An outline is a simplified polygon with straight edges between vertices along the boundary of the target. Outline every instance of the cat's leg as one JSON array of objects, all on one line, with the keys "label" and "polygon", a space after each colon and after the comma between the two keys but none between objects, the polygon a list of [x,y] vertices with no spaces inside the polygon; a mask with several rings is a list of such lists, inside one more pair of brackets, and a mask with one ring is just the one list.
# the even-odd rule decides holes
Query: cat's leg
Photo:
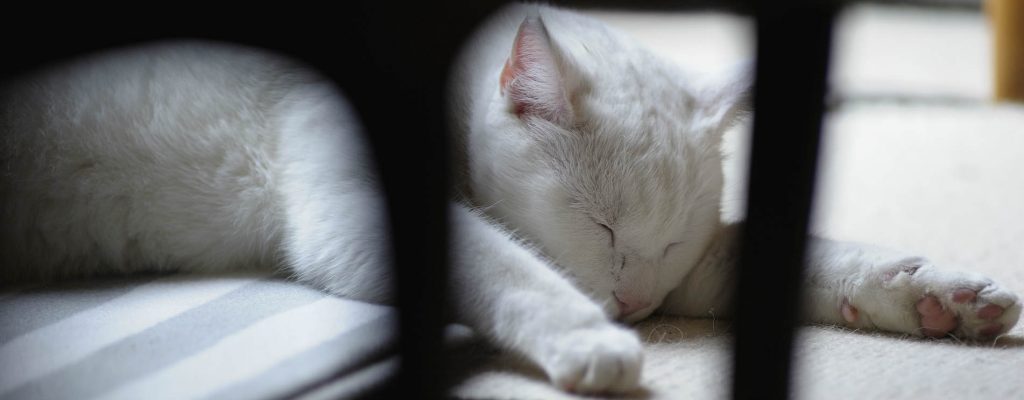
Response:
[{"label": "cat's leg", "polygon": [[[958,337],[975,338],[991,337],[1005,332],[1014,326],[1021,313],[1021,305],[1017,296],[986,277],[971,272],[940,268],[921,257],[914,257],[867,245],[838,242],[811,237],[804,282],[804,318],[811,322],[839,324],[857,328],[872,329],[935,337],[951,334]],[[662,312],[690,316],[729,316],[736,265],[737,237],[741,226],[731,225],[723,228],[700,263],[689,273],[678,289],[669,294],[662,306]]]},{"label": "cat's leg", "polygon": [[642,361],[642,347],[634,332],[611,322],[600,307],[578,290],[565,278],[499,228],[480,215],[462,206],[452,208],[453,250],[452,292],[459,319],[499,345],[526,356],[543,368],[555,384],[570,390],[585,392],[622,392],[636,387],[639,381]]},{"label": "cat's leg", "polygon": [[279,107],[279,136],[276,184],[281,202],[281,259],[295,278],[336,295],[357,300],[390,303],[393,283],[389,261],[384,198],[375,178],[375,171],[368,154],[369,150],[353,112],[338,93],[329,87],[311,85],[297,90]]},{"label": "cat's leg", "polygon": [[922,257],[910,256],[868,245],[837,242],[825,239],[813,239],[806,274],[806,315],[811,321],[840,324],[856,328],[877,329],[933,337],[951,335],[961,338],[990,338],[1006,332],[1017,322],[1021,312],[1021,305],[1018,296],[986,277],[972,272],[938,267]]},{"label": "cat's leg", "polygon": [[[625,391],[638,385],[642,360],[642,347],[634,332],[614,324],[605,316],[604,311],[543,261],[494,224],[464,206],[452,204],[453,233],[451,291],[459,321],[471,327],[497,345],[523,355],[537,363],[557,385],[582,392]],[[278,184],[283,204],[282,250],[285,261],[297,278],[341,296],[370,301],[388,301],[392,280],[389,273],[383,199],[374,181],[354,119],[339,96],[326,89],[311,88],[296,95],[282,113],[279,166],[283,167]]]}]

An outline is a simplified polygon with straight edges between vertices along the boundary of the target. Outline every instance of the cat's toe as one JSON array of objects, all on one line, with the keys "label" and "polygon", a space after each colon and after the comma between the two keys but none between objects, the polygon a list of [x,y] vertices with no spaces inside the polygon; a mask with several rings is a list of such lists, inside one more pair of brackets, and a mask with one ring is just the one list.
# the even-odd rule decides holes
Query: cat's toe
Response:
[{"label": "cat's toe", "polygon": [[582,393],[622,393],[635,389],[639,384],[642,365],[642,346],[634,332],[613,326],[603,328],[575,330],[563,335],[556,340],[542,363],[553,383],[567,390]]},{"label": "cat's toe", "polygon": [[[1021,304],[1018,297],[1013,293],[995,284],[990,284],[977,291],[975,299],[954,305],[960,309],[961,324],[957,330],[958,334],[966,337],[987,339],[1005,333],[1015,325],[1021,314]],[[953,294],[954,302],[956,301],[956,293]]]}]

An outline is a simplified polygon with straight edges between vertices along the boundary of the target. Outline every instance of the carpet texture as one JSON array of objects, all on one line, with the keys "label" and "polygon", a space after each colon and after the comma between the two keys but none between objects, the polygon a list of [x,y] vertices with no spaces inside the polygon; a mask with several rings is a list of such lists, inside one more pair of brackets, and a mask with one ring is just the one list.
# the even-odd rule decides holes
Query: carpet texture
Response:
[{"label": "carpet texture", "polygon": [[[987,24],[978,11],[871,6],[853,7],[843,13],[837,28],[829,112],[826,118],[813,231],[831,238],[866,242],[920,253],[945,266],[956,266],[986,274],[1024,296],[1024,131],[1024,106],[988,103],[992,75]],[[987,399],[1024,398],[1024,324],[1020,323],[1007,335],[985,342],[922,339],[824,326],[800,327],[795,350],[794,397],[801,399],[911,399],[934,398]],[[727,397],[731,363],[730,321],[713,319],[688,319],[656,316],[635,326],[646,343],[642,390],[624,398],[699,399]],[[752,54],[751,27],[746,19],[720,14],[666,15],[590,12],[594,16],[631,34],[655,50],[700,73],[735,62]],[[538,368],[473,342],[456,353],[464,370],[452,395],[462,398],[583,399],[550,386]],[[727,134],[727,194],[723,207],[729,218],[740,218],[748,127],[743,126]],[[765,299],[766,312],[771,312],[771,299]]]}]

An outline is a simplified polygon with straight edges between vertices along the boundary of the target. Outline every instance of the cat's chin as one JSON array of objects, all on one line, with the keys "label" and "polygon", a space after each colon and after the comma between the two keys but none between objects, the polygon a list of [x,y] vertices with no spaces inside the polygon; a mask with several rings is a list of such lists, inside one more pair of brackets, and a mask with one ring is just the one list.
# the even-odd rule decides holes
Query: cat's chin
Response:
[{"label": "cat's chin", "polygon": [[621,316],[617,311],[613,316],[614,320],[623,324],[630,325],[634,324],[643,320],[649,317],[657,307],[649,307],[649,310],[643,310],[630,314],[626,316]]}]

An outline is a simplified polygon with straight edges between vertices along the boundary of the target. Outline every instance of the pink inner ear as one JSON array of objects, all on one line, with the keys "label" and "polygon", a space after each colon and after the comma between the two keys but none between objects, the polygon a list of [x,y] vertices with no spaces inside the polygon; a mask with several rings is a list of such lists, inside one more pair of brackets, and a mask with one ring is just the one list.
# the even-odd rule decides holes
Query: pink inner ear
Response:
[{"label": "pink inner ear", "polygon": [[[509,86],[515,74],[514,72],[516,68],[514,64],[515,57],[510,57],[505,63],[500,76],[500,89],[502,94],[504,95],[507,87]],[[513,54],[518,53],[517,49],[513,48]],[[518,40],[515,45],[518,46]]]},{"label": "pink inner ear", "polygon": [[500,87],[502,95],[508,96],[514,108],[514,112],[519,116],[530,115],[537,116],[558,124],[568,124],[573,116],[566,94],[566,90],[560,74],[559,69],[544,26],[541,20],[535,16],[524,20],[518,30],[511,54],[504,65],[500,77]]}]

